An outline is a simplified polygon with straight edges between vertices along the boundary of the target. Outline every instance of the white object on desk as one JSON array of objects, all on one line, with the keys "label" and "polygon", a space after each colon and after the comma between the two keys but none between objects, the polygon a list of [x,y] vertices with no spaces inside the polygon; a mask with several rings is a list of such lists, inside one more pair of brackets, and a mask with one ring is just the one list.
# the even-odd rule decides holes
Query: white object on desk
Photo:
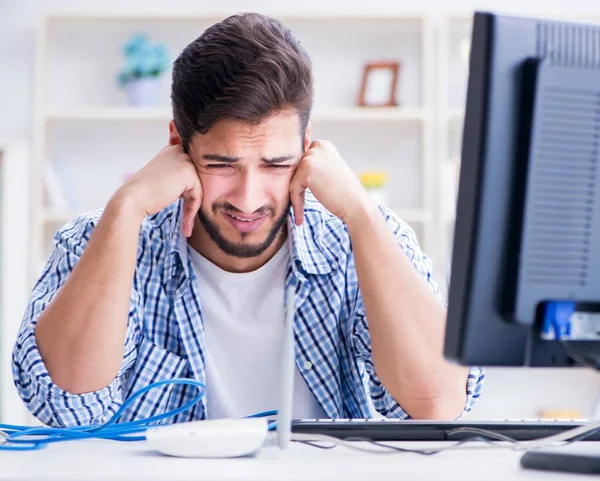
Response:
[{"label": "white object on desk", "polygon": [[236,457],[250,455],[258,452],[264,443],[268,432],[268,421],[264,418],[247,418],[245,419],[221,419],[196,421],[150,428],[146,431],[147,447],[166,455],[182,457]]}]

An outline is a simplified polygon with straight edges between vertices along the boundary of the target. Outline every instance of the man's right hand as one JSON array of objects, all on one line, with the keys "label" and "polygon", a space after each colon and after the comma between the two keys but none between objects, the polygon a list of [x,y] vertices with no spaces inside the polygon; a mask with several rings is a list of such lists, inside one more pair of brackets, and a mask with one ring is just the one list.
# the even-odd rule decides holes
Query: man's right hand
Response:
[{"label": "man's right hand", "polygon": [[[136,272],[140,226],[144,217],[157,213],[181,197],[185,201],[183,233],[187,236],[191,235],[196,214],[201,204],[202,194],[200,179],[191,159],[177,142],[165,147],[114,194],[93,230],[83,251],[79,252],[88,228],[88,222],[78,222],[77,227],[85,226],[86,231],[78,234],[81,238],[65,239],[60,235],[61,246],[53,262],[58,262],[56,270],[62,274],[56,279],[47,269],[44,279],[46,299],[51,300],[40,315],[34,332],[39,353],[54,384],[69,393],[76,394],[99,391],[109,385],[117,376],[126,355],[130,355],[135,347],[132,343],[133,335],[126,337],[127,329],[135,330],[135,325],[129,322],[132,284]],[[70,270],[69,276],[53,298],[58,282],[65,279],[62,273]]]},{"label": "man's right hand", "polygon": [[200,207],[202,199],[202,190],[199,177],[191,159],[184,151],[180,144],[164,146],[153,159],[137,172],[114,195],[123,196],[133,203],[142,220],[146,216],[159,212],[179,198],[184,198],[183,232],[186,237],[190,236],[193,229],[195,217]]}]

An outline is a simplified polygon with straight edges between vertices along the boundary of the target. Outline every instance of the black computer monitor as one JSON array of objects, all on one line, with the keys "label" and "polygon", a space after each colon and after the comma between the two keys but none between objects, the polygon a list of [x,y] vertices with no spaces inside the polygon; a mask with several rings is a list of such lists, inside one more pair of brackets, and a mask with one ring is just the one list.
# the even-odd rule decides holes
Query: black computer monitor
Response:
[{"label": "black computer monitor", "polygon": [[[452,260],[444,356],[465,365],[498,366],[568,366],[577,364],[565,348],[571,347],[581,355],[600,355],[600,324],[597,312],[600,304],[600,182],[598,178],[600,151],[600,26],[497,15],[477,11],[474,16]],[[554,300],[576,309],[570,325],[561,330],[543,320]],[[556,340],[558,332],[563,341]]]}]

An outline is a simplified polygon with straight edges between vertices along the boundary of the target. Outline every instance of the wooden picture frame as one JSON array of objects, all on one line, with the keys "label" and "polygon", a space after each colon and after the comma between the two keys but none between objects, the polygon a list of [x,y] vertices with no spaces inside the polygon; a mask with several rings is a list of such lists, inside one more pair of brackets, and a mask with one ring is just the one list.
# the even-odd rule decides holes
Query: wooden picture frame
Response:
[{"label": "wooden picture frame", "polygon": [[[358,100],[358,106],[363,107],[393,107],[398,106],[397,95],[397,85],[400,72],[400,62],[394,61],[376,62],[367,63],[364,68],[360,88]],[[378,74],[388,75],[389,90],[387,92],[387,98],[382,101],[374,101],[372,100],[376,92],[372,92],[374,79],[372,78]]]}]

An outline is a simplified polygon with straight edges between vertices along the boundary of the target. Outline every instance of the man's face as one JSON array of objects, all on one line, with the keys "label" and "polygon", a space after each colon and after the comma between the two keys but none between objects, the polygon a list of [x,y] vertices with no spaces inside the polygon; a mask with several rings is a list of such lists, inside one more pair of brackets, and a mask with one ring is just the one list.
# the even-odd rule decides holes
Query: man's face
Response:
[{"label": "man's face", "polygon": [[300,120],[297,113],[290,109],[269,118],[258,125],[251,125],[235,119],[224,119],[215,123],[205,135],[195,134],[190,142],[189,151],[199,173],[203,194],[202,204],[198,213],[201,224],[218,247],[227,254],[239,258],[249,258],[261,255],[274,241],[286,223],[290,204],[289,187],[295,168],[303,155],[303,147],[309,140],[300,138]]}]

